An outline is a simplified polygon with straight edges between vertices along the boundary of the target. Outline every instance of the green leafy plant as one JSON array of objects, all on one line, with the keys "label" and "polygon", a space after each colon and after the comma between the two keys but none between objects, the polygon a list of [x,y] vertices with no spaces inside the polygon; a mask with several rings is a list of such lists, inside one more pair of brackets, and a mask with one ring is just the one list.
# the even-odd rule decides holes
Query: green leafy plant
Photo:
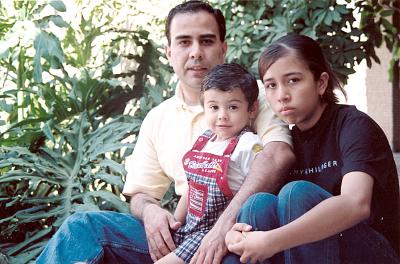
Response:
[{"label": "green leafy plant", "polygon": [[[311,1],[283,0],[284,1],[270,0],[266,1],[227,1],[215,3],[225,11],[227,22],[227,39],[230,48],[227,55],[228,61],[235,61],[252,68],[253,72],[257,73],[257,61],[260,54],[268,44],[288,33],[294,32],[309,36],[317,40],[321,45],[334,70],[345,84],[348,76],[354,72],[354,66],[365,59],[370,68],[372,60],[379,63],[379,59],[376,55],[375,49],[385,42],[388,49],[394,53],[392,64],[399,58],[399,36],[397,30],[388,19],[395,11],[394,0],[379,1],[375,0],[359,0],[352,6],[350,0],[341,4],[336,1],[317,0]],[[361,16],[361,21],[356,20],[357,13]]]},{"label": "green leafy plant", "polygon": [[88,210],[115,210],[128,213],[128,206],[118,195],[122,188],[125,171],[122,165],[106,155],[123,148],[133,148],[132,144],[120,143],[126,136],[139,128],[141,122],[135,118],[121,117],[113,120],[101,127],[94,129],[88,118],[87,112],[83,112],[66,128],[55,126],[60,136],[53,142],[56,147],[41,147],[36,154],[23,147],[3,147],[0,157],[0,168],[12,168],[2,175],[0,179],[0,184],[7,184],[5,191],[6,196],[0,199],[1,203],[7,208],[8,215],[2,217],[0,224],[7,227],[2,229],[2,242],[18,240],[18,236],[23,236],[22,242],[7,248],[7,254],[11,256],[16,255],[13,259],[16,263],[24,263],[39,252],[46,241],[43,239],[61,225],[65,218],[77,211]]},{"label": "green leafy plant", "polygon": [[[63,16],[68,9],[61,0],[38,1],[32,0],[13,0],[8,8],[3,1],[0,5],[0,249],[0,262],[25,263],[34,260],[48,240],[69,214],[84,210],[109,210],[128,212],[127,202],[120,192],[126,175],[122,161],[133,149],[140,125],[147,112],[172,94],[171,69],[167,67],[159,46],[152,39],[148,25],[138,25],[127,28],[116,19],[123,8],[130,10],[132,16],[142,15],[145,11],[136,9],[135,4],[120,0],[102,0],[95,3],[88,0],[75,0],[80,12],[70,21]],[[256,73],[258,56],[268,43],[289,32],[297,32],[311,36],[320,42],[333,66],[344,82],[353,71],[353,66],[364,59],[369,66],[372,61],[379,61],[374,49],[384,43],[392,51],[395,59],[399,58],[398,33],[388,19],[394,11],[394,0],[358,0],[353,7],[333,1],[305,1],[289,0],[241,1],[215,1],[223,10],[227,19],[228,61],[236,61],[251,68]],[[172,210],[176,207],[177,198],[172,185],[162,202],[162,207]],[[361,14],[361,25],[356,25],[355,16]],[[154,25],[159,27],[161,19],[154,18]],[[118,73],[115,68],[123,68]]]},{"label": "green leafy plant", "polygon": [[[94,21],[106,13],[102,8],[106,6],[116,13],[120,7],[116,1],[101,3],[86,12],[88,16],[81,16],[77,27],[66,22],[59,13],[66,11],[62,1],[50,1],[48,5],[32,1],[14,1],[15,16],[0,7],[2,35],[0,39],[3,49],[0,56],[0,72],[6,73],[0,79],[0,101],[2,122],[0,141],[0,248],[7,256],[10,263],[26,263],[34,259],[54,232],[69,215],[81,210],[111,210],[128,213],[128,206],[121,192],[126,173],[122,161],[132,152],[141,121],[148,111],[170,94],[172,90],[164,88],[171,74],[166,66],[158,61],[161,56],[157,46],[148,38],[149,32],[139,27],[130,30],[122,29],[113,24],[113,16],[104,16],[102,21]],[[113,68],[123,62],[137,65],[131,69],[115,73]],[[36,33],[28,37],[20,33],[22,27]],[[42,12],[51,8],[54,15]],[[128,50],[123,47],[128,43],[132,48]],[[55,31],[64,33],[56,37]],[[126,111],[126,106],[130,106],[131,111]],[[101,49],[95,49],[100,42]],[[132,81],[125,81],[129,77]]]}]

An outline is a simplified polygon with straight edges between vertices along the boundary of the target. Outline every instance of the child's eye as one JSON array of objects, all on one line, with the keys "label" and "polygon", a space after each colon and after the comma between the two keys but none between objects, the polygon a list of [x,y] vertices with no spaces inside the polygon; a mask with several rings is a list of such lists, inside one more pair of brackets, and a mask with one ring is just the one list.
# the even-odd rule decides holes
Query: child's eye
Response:
[{"label": "child's eye", "polygon": [[210,109],[214,111],[218,110],[218,106],[214,105],[212,105],[208,107],[210,108]]},{"label": "child's eye", "polygon": [[239,107],[235,105],[231,105],[230,107],[229,105],[229,110],[237,110],[238,108]]}]

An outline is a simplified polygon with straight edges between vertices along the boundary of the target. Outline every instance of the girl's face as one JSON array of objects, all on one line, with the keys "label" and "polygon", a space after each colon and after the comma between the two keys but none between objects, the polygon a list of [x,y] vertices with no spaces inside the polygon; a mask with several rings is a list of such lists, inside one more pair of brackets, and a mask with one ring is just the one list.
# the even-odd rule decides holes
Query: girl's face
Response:
[{"label": "girl's face", "polygon": [[203,93],[205,118],[209,127],[216,135],[216,140],[219,141],[225,140],[237,135],[249,122],[250,119],[255,117],[255,112],[256,114],[258,104],[255,103],[250,112],[248,108],[248,103],[242,91],[238,88],[230,91],[223,91],[215,89],[211,89],[207,90]]},{"label": "girl's face", "polygon": [[308,67],[294,52],[290,53],[274,62],[268,69],[263,77],[263,82],[265,87],[267,99],[275,112],[280,118],[290,124],[295,124],[300,130],[304,131],[309,129],[316,124],[321,116],[326,104],[321,102],[320,98],[324,93],[328,83],[329,76],[326,72],[322,73],[317,81]]}]

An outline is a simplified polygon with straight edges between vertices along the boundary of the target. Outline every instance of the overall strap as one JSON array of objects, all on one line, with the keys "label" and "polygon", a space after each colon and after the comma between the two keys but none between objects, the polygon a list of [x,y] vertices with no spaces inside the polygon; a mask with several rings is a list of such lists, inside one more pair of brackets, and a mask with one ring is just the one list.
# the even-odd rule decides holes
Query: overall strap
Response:
[{"label": "overall strap", "polygon": [[225,150],[223,154],[225,156],[230,156],[233,152],[239,140],[239,136],[234,136],[236,137],[232,138]]},{"label": "overall strap", "polygon": [[198,137],[198,138],[194,144],[192,148],[192,150],[201,151],[207,143],[212,136],[213,134],[214,133],[210,130],[206,130],[202,135]]},{"label": "overall strap", "polygon": [[239,140],[240,136],[247,132],[251,132],[252,130],[247,126],[242,129],[242,130],[236,137],[232,138],[230,142],[225,150],[223,154],[225,156],[230,156],[233,152]]}]

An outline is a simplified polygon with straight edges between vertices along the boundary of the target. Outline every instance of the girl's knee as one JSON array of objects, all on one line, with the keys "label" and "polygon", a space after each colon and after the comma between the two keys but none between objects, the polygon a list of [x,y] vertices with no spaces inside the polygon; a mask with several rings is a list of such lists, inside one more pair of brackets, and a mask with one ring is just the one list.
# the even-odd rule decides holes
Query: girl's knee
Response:
[{"label": "girl's knee", "polygon": [[301,180],[299,181],[293,181],[285,185],[281,190],[278,195],[279,199],[283,199],[287,200],[287,199],[300,201],[303,200],[307,201],[308,199],[321,201],[331,196],[332,195],[321,187],[313,183],[308,181]]},{"label": "girl's knee", "polygon": [[251,195],[242,207],[241,211],[258,211],[265,208],[271,207],[275,207],[277,200],[276,196],[273,195],[268,193],[258,193]]},{"label": "girl's knee", "polygon": [[314,207],[322,201],[332,196],[329,192],[326,191],[321,187],[313,183],[306,181],[294,181],[285,185],[281,190],[278,196],[278,213],[280,220],[280,224],[285,224],[297,218]]},{"label": "girl's knee", "polygon": [[237,222],[251,224],[256,230],[259,225],[264,226],[267,219],[272,219],[273,222],[276,217],[276,213],[277,197],[271,194],[267,193],[256,193],[249,197],[242,207],[237,218]]},{"label": "girl's knee", "polygon": [[283,186],[279,193],[280,196],[285,195],[287,195],[291,193],[294,194],[298,194],[295,192],[304,192],[304,190],[309,188],[309,185],[312,185],[313,183],[301,180],[297,181],[294,181],[290,182]]}]

